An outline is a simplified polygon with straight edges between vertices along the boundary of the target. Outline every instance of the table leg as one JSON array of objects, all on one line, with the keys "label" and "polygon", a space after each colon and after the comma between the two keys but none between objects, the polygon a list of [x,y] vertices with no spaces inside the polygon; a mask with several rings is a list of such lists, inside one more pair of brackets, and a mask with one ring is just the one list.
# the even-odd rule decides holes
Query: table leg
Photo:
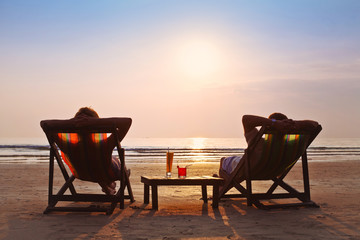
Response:
[{"label": "table leg", "polygon": [[204,203],[207,203],[207,185],[205,184],[200,186],[202,187],[202,196]]},{"label": "table leg", "polygon": [[158,196],[157,185],[151,185],[152,193],[152,209],[154,210],[158,210]]},{"label": "table leg", "polygon": [[212,207],[214,208],[218,208],[219,196],[219,186],[218,184],[214,184],[213,187],[213,198],[212,202],[213,200]]},{"label": "table leg", "polygon": [[144,204],[149,204],[149,185],[145,184],[144,185]]}]

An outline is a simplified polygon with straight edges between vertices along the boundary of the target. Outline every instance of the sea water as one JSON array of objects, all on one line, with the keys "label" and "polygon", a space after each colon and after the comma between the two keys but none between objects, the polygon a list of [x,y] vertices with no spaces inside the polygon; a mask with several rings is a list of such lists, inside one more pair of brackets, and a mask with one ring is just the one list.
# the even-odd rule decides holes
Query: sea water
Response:
[{"label": "sea water", "polygon": [[[246,142],[244,138],[125,138],[121,144],[125,149],[126,163],[161,163],[165,161],[166,157],[166,152],[170,150],[174,152],[174,163],[214,162],[219,162],[219,158],[223,157],[243,154],[247,146]],[[48,163],[49,155],[49,145],[45,138],[14,138],[12,139],[0,139],[0,163]],[[308,157],[309,161],[348,161],[346,160],[356,161],[360,160],[360,138],[317,138],[310,146],[308,150]]]}]

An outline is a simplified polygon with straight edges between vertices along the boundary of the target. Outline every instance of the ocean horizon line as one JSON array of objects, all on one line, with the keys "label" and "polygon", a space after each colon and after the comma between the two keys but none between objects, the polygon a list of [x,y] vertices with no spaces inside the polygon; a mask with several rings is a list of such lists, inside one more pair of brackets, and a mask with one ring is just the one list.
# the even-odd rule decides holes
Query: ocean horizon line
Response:
[{"label": "ocean horizon line", "polygon": [[[239,138],[171,138],[171,142],[168,138],[130,138],[122,143],[122,147],[125,148],[126,158],[128,163],[136,162],[153,163],[158,163],[162,162],[166,152],[170,150],[174,152],[177,160],[184,163],[205,162],[218,162],[221,157],[224,157],[243,154],[247,146],[245,139]],[[317,139],[312,143],[308,149],[308,157],[309,161],[333,161],[360,160],[360,138],[354,139],[345,138],[339,139]],[[43,139],[39,142],[34,141],[25,143],[21,140],[6,142],[0,140],[0,163],[27,163],[48,162],[49,150],[49,144]],[[116,149],[114,149],[114,155],[116,155]]]}]

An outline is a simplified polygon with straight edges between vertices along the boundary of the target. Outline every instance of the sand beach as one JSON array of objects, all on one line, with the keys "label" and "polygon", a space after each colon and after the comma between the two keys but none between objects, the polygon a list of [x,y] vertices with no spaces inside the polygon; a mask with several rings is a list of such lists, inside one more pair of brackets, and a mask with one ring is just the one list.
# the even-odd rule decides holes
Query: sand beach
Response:
[{"label": "sand beach", "polygon": [[[204,205],[201,199],[201,188],[196,186],[177,187],[167,186],[159,186],[159,211],[151,210],[151,201],[149,205],[143,205],[143,185],[140,181],[141,175],[164,175],[164,166],[160,164],[127,164],[131,171],[130,178],[136,201],[130,205],[128,200],[123,210],[116,208],[113,214],[109,216],[102,213],[51,213],[44,216],[43,211],[47,204],[48,172],[48,165],[44,163],[32,164],[1,164],[0,171],[1,178],[0,191],[0,239],[250,239],[360,239],[360,181],[359,177],[360,169],[360,161],[344,161],[340,162],[309,162],[311,193],[312,198],[321,208],[278,209],[274,210],[262,210],[246,206],[245,200],[231,199],[220,202],[218,210],[212,210],[211,201]],[[214,163],[199,163],[191,165],[187,174],[193,176],[210,175],[217,171],[218,165]],[[300,176],[300,166],[299,162],[287,178],[287,182],[295,186],[301,186]],[[100,192],[97,184],[78,181],[78,186],[85,191]],[[55,183],[62,183],[62,176],[58,174]],[[208,196],[213,193],[208,189]],[[264,187],[259,184],[258,189]]]}]

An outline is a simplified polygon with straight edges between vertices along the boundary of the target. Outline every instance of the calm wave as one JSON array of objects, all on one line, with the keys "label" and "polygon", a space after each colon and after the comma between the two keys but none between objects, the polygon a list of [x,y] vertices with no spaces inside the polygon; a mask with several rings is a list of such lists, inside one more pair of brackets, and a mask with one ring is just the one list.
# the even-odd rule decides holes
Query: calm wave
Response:
[{"label": "calm wave", "polygon": [[[126,161],[129,163],[160,163],[165,160],[166,152],[169,150],[174,152],[174,163],[181,163],[204,162],[218,162],[221,157],[243,154],[246,147],[246,142],[240,138],[173,138],[169,139],[161,138],[140,138],[136,139],[130,139],[122,143],[126,151]],[[360,160],[360,139],[318,139],[309,147],[308,154],[309,161],[335,161]],[[23,143],[28,140],[12,140],[13,144],[8,141],[0,140],[0,163],[48,163],[49,147],[44,140],[29,141],[28,143]]]}]

